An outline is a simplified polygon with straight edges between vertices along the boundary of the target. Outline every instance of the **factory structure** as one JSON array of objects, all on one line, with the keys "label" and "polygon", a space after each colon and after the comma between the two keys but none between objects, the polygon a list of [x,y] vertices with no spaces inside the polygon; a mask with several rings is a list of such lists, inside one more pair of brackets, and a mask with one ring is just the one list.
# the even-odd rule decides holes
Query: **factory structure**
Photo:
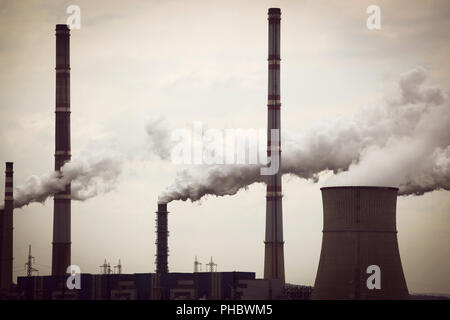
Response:
[{"label": "factory structure", "polygon": [[[156,239],[155,272],[145,273],[122,274],[120,260],[117,273],[112,273],[106,266],[102,274],[79,273],[80,289],[73,289],[68,286],[69,268],[71,264],[71,185],[54,195],[52,258],[51,276],[32,276],[31,248],[29,255],[29,274],[25,277],[18,277],[17,284],[13,283],[13,163],[6,162],[4,206],[0,211],[0,299],[50,300],[55,299],[106,300],[124,299],[139,300],[195,299],[232,300],[267,299],[408,299],[409,295],[401,264],[397,240],[396,219],[396,205],[397,189],[384,187],[340,187],[322,188],[324,223],[321,256],[314,287],[289,284],[285,280],[281,172],[267,176],[266,205],[266,222],[264,248],[264,279],[256,279],[254,272],[217,272],[217,265],[211,260],[208,271],[201,272],[199,262],[195,259],[193,273],[169,272],[168,213],[167,203],[158,203],[156,214]],[[55,171],[60,172],[62,165],[71,159],[70,136],[70,29],[65,25],[56,25],[56,48]],[[281,9],[271,7],[268,12],[268,91],[267,156],[281,167],[280,106],[280,31]],[[381,288],[369,288],[367,269],[376,265],[381,271]]]}]

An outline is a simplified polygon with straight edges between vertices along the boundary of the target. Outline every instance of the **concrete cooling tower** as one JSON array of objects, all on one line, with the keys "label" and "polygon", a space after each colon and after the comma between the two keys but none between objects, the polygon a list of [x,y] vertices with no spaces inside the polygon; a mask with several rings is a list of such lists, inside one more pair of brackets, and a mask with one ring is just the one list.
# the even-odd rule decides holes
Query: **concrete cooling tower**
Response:
[{"label": "concrete cooling tower", "polygon": [[402,268],[397,239],[396,220],[396,212],[397,188],[383,187],[361,187],[330,187],[322,188],[323,210],[323,235],[320,259],[313,292],[312,299],[408,299],[409,295]]}]

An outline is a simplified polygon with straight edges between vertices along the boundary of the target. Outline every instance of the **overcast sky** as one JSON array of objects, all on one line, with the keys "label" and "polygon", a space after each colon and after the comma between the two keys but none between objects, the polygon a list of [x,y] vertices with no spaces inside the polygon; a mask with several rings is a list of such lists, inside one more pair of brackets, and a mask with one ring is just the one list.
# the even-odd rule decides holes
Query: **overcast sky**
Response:
[{"label": "overcast sky", "polygon": [[[154,272],[155,213],[158,195],[171,182],[180,167],[152,156],[144,126],[155,116],[163,117],[174,127],[189,127],[195,120],[215,128],[265,128],[267,113],[267,8],[280,7],[282,11],[281,78],[282,128],[300,133],[320,121],[341,117],[351,117],[363,107],[380,103],[392,89],[401,74],[419,66],[428,70],[427,84],[439,85],[448,93],[450,86],[450,4],[446,1],[306,1],[91,1],[24,1],[2,0],[0,7],[0,162],[14,161],[15,186],[23,184],[30,176],[48,174],[54,167],[55,24],[66,23],[66,8],[73,3],[81,7],[81,29],[71,31],[71,117],[72,159],[96,153],[114,153],[127,158],[114,190],[82,202],[72,201],[72,263],[80,266],[83,272],[97,273],[105,258],[114,265],[121,259],[124,273]],[[219,271],[253,271],[261,278],[263,274],[265,203],[265,185],[255,184],[233,196],[209,197],[198,203],[176,201],[169,204],[169,270],[173,272],[192,272],[195,255],[205,264],[213,256]],[[397,209],[398,237],[402,262],[409,291],[415,293],[450,293],[450,199],[448,191],[435,191],[421,196],[399,197]],[[286,282],[313,285],[318,264],[322,237],[322,206],[320,188],[323,184],[285,176],[283,180],[283,191]],[[14,268],[16,276],[25,274],[23,268],[30,243],[40,274],[50,274],[53,209],[53,200],[42,204],[35,203],[14,212]],[[366,7],[375,3],[381,7],[381,30],[371,31],[366,28]],[[3,177],[0,192],[4,191]]]}]

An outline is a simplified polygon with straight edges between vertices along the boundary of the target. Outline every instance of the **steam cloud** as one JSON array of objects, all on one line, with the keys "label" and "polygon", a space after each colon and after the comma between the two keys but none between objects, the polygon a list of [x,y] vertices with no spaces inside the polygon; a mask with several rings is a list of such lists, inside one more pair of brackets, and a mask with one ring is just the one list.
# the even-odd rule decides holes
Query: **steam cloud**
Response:
[{"label": "steam cloud", "polygon": [[[341,118],[322,122],[300,135],[292,135],[286,132],[282,133],[282,172],[318,182],[320,172],[331,171],[335,174],[325,182],[326,186],[350,185],[397,186],[401,195],[420,194],[441,189],[450,190],[450,105],[446,96],[439,87],[425,85],[427,74],[424,68],[419,67],[402,74],[398,82],[399,96],[388,100],[380,106],[364,108],[352,119]],[[178,172],[173,182],[159,195],[159,202],[166,203],[175,200],[187,200],[196,201],[207,195],[232,195],[254,183],[265,181],[265,176],[260,175],[260,165],[197,165],[184,168]],[[150,130],[148,126],[147,131],[158,155],[163,159],[167,159],[170,153],[169,133],[164,130],[165,126],[156,126]]]},{"label": "steam cloud", "polygon": [[14,204],[15,208],[19,208],[34,202],[43,202],[52,195],[63,190],[68,183],[71,183],[71,199],[83,201],[93,197],[100,193],[105,193],[111,191],[114,187],[121,172],[122,164],[122,160],[116,157],[105,156],[67,162],[61,169],[61,176],[56,172],[41,176],[32,176],[22,185],[15,188],[14,197]]}]

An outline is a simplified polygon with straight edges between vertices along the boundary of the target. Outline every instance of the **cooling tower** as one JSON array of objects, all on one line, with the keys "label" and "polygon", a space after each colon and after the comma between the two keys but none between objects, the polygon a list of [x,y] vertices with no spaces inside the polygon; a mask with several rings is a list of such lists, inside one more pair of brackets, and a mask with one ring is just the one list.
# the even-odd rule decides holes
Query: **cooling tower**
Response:
[{"label": "cooling tower", "polygon": [[[280,95],[280,32],[281,10],[278,8],[270,8],[268,11],[268,128],[268,139],[267,154],[270,158],[274,153],[278,153],[278,167],[281,168],[281,162],[280,113],[281,104]],[[267,176],[266,205],[265,255],[264,268],[264,279],[279,279],[284,283],[285,278],[284,273],[284,247],[283,234],[281,173],[279,169],[276,174]],[[271,133],[272,129],[278,130],[278,141],[271,141],[272,138]]]},{"label": "cooling tower", "polygon": [[[55,130],[55,171],[59,172],[64,163],[71,160],[70,131],[70,31],[67,25],[56,25],[56,88],[55,97],[56,101],[55,117],[56,121]],[[66,274],[66,269],[71,263],[71,187],[69,183],[63,191],[58,192],[54,196],[53,239],[52,248],[52,276],[62,276]]]},{"label": "cooling tower", "polygon": [[158,208],[156,222],[156,232],[157,236],[156,243],[156,273],[160,274],[164,273],[168,273],[168,215],[167,206],[166,202],[161,204],[158,204]]},{"label": "cooling tower", "polygon": [[0,236],[1,236],[0,245],[0,289],[10,289],[12,285],[13,273],[13,212],[14,208],[13,191],[13,162],[6,162],[5,179],[5,187],[4,208],[0,217],[2,221],[0,222],[1,227]]},{"label": "cooling tower", "polygon": [[321,254],[312,297],[314,299],[408,299],[409,295],[402,268],[397,239],[396,220],[396,214],[397,188],[381,187],[329,187],[321,189],[323,202],[323,234]]}]

